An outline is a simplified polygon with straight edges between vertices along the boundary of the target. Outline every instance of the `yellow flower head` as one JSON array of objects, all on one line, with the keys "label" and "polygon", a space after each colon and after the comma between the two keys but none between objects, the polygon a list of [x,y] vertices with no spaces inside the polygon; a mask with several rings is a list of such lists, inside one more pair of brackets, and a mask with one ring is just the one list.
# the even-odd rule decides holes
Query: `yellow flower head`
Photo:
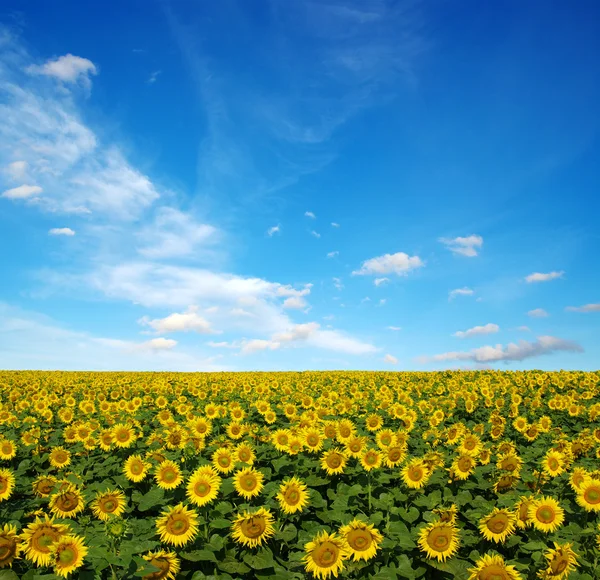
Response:
[{"label": "yellow flower head", "polygon": [[247,547],[254,548],[263,544],[275,534],[274,522],[274,518],[270,511],[263,508],[253,512],[245,512],[238,514],[232,526],[232,536],[235,541]]},{"label": "yellow flower head", "polygon": [[572,549],[572,545],[568,543],[560,545],[554,541],[554,548],[548,550],[545,554],[548,564],[547,568],[539,573],[538,577],[544,580],[559,580],[567,578],[572,570],[578,565],[575,552]]},{"label": "yellow flower head", "polygon": [[352,557],[354,561],[364,560],[365,561],[369,560],[375,556],[383,539],[383,537],[379,531],[375,529],[373,524],[369,524],[355,519],[348,524],[340,528],[339,533],[345,541]]},{"label": "yellow flower head", "polygon": [[140,482],[144,480],[147,475],[150,468],[150,464],[142,459],[141,455],[131,455],[125,462],[123,468],[123,472],[128,480],[134,482]]},{"label": "yellow flower head", "polygon": [[221,484],[221,479],[211,465],[200,467],[191,475],[187,485],[186,492],[187,498],[194,504],[199,507],[206,505],[213,501],[217,497]]},{"label": "yellow flower head", "polygon": [[17,531],[15,526],[7,524],[4,524],[3,528],[0,528],[0,568],[10,567],[13,563],[14,559],[18,557],[21,548],[20,544],[20,540],[17,536]]},{"label": "yellow flower head", "polygon": [[332,448],[323,454],[320,461],[321,468],[325,470],[328,475],[331,475],[343,473],[345,467],[347,462],[347,455],[343,450]]},{"label": "yellow flower head", "polygon": [[330,534],[326,532],[321,532],[310,542],[305,545],[305,553],[303,560],[305,563],[305,571],[320,579],[326,579],[332,576],[337,578],[339,573],[344,569],[344,562],[350,555],[350,551],[344,539],[334,534]]},{"label": "yellow flower head", "polygon": [[577,503],[587,511],[592,512],[596,512],[600,511],[600,479],[588,477],[583,482],[577,491],[577,495],[576,497]]},{"label": "yellow flower head", "polygon": [[170,460],[165,460],[157,466],[155,473],[154,478],[158,487],[168,490],[175,489],[184,481],[179,466],[174,462]]},{"label": "yellow flower head", "polygon": [[183,546],[193,540],[198,531],[198,514],[193,510],[189,509],[181,503],[173,507],[169,507],[162,511],[161,515],[156,521],[156,525],[158,533],[162,542],[178,546]]},{"label": "yellow flower head", "polygon": [[529,507],[528,515],[535,529],[546,533],[553,532],[559,528],[564,521],[564,511],[560,506],[556,500],[551,497],[544,496],[539,499],[532,501]]},{"label": "yellow flower head", "polygon": [[514,513],[506,509],[502,509],[494,508],[492,512],[480,520],[479,525],[479,529],[481,533],[486,540],[498,543],[504,543],[508,537],[515,532],[517,518]]},{"label": "yellow flower head", "polygon": [[8,469],[2,468],[0,471],[0,502],[9,499],[11,495],[14,488],[15,482],[15,477],[12,471]]},{"label": "yellow flower head", "polygon": [[25,557],[38,566],[49,566],[52,560],[50,547],[56,542],[61,538],[70,532],[69,527],[63,524],[55,523],[54,518],[50,518],[46,515],[43,520],[38,517],[23,530],[21,537],[23,544]]},{"label": "yellow flower head", "polygon": [[262,473],[251,467],[248,467],[237,471],[234,475],[234,486],[238,494],[248,500],[259,495],[263,487],[263,483],[264,477]]},{"label": "yellow flower head", "polygon": [[299,479],[294,477],[283,482],[280,486],[279,491],[276,497],[283,512],[289,514],[301,512],[308,503],[309,499],[309,495],[307,490],[307,486]]},{"label": "yellow flower head", "polygon": [[452,556],[458,551],[459,545],[459,538],[458,531],[454,524],[448,522],[439,521],[428,524],[420,531],[418,543],[421,551],[425,553],[428,558],[443,561]]},{"label": "yellow flower head", "polygon": [[223,474],[227,474],[234,470],[235,466],[233,455],[229,449],[225,448],[219,448],[213,453],[212,457],[212,461],[213,465],[218,472]]},{"label": "yellow flower head", "polygon": [[88,548],[83,544],[83,538],[75,535],[64,535],[51,545],[50,552],[51,560],[55,574],[66,577],[72,572],[83,565],[84,559],[88,552]]},{"label": "yellow flower head", "polygon": [[103,521],[107,521],[112,517],[119,517],[124,513],[126,506],[125,494],[119,490],[108,490],[104,492],[97,493],[95,499],[91,502],[90,506],[95,516]]},{"label": "yellow flower head", "polygon": [[508,565],[500,555],[486,555],[477,560],[475,567],[469,569],[470,575],[468,580],[523,580],[523,578],[513,565]]},{"label": "yellow flower head", "polygon": [[401,473],[403,481],[409,488],[416,489],[420,489],[424,487],[430,477],[431,473],[424,462],[418,458],[414,458],[406,464],[406,466],[402,469]]},{"label": "yellow flower head", "polygon": [[82,512],[85,506],[85,501],[79,489],[73,485],[70,484],[51,495],[49,504],[50,510],[53,514],[61,518],[71,518]]},{"label": "yellow flower head", "polygon": [[180,561],[176,553],[171,551],[159,550],[144,555],[143,558],[153,566],[157,568],[156,571],[142,577],[143,580],[175,580],[176,576],[180,569]]}]

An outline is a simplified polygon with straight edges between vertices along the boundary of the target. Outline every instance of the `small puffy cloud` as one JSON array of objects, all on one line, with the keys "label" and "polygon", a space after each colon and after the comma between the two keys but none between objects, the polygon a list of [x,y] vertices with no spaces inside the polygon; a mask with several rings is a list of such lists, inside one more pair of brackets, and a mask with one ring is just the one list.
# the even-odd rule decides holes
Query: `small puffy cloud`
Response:
[{"label": "small puffy cloud", "polygon": [[267,235],[271,238],[274,234],[279,233],[281,232],[281,228],[279,224],[275,226],[273,226],[267,230]]},{"label": "small puffy cloud", "polygon": [[28,163],[25,161],[14,161],[7,166],[4,171],[12,180],[16,181],[24,179],[26,175],[28,167]]},{"label": "small puffy cloud", "polygon": [[157,70],[152,72],[146,82],[149,84],[152,84],[156,82],[159,76],[162,72],[161,70]]},{"label": "small puffy cloud", "polygon": [[304,217],[308,217],[312,219],[316,219],[316,217],[314,213],[310,211],[306,211],[304,215],[306,216]]},{"label": "small puffy cloud", "polygon": [[542,318],[547,317],[549,316],[548,312],[541,308],[536,308],[538,309],[534,309],[527,312],[527,315],[533,318]]},{"label": "small puffy cloud", "polygon": [[283,307],[287,309],[303,309],[308,305],[306,301],[303,297],[299,296],[292,296],[285,299],[283,303]]},{"label": "small puffy cloud", "polygon": [[253,339],[248,341],[242,346],[241,351],[242,354],[250,354],[261,351],[268,350],[276,350],[280,348],[280,343],[274,341],[261,339]]},{"label": "small puffy cloud", "polygon": [[147,350],[158,351],[169,350],[173,348],[177,345],[177,341],[172,339],[168,339],[163,337],[158,337],[145,342],[140,344],[138,348],[142,350]]},{"label": "small puffy cloud", "polygon": [[277,295],[283,297],[301,297],[309,295],[313,286],[310,282],[309,284],[305,284],[303,288],[299,290],[294,288],[291,286],[278,286],[276,293]]},{"label": "small puffy cloud", "polygon": [[310,234],[316,238],[320,238],[321,236],[322,235],[314,230],[311,230]]},{"label": "small puffy cloud", "polygon": [[476,326],[469,329],[465,331],[458,331],[452,335],[459,338],[468,338],[474,336],[490,334],[498,332],[500,329],[498,325],[493,323],[489,323],[482,326]]},{"label": "small puffy cloud", "polygon": [[58,79],[66,83],[74,83],[81,82],[84,86],[88,86],[91,82],[90,75],[97,75],[97,69],[93,62],[85,58],[68,54],[53,60],[48,60],[44,65],[31,65],[26,70],[31,74],[50,76]]},{"label": "small puffy cloud", "polygon": [[578,307],[574,307],[572,306],[566,307],[565,311],[585,313],[596,312],[600,312],[600,303],[591,303]]},{"label": "small puffy cloud", "polygon": [[525,281],[528,283],[547,282],[555,279],[562,278],[564,274],[564,271],[554,271],[547,273],[540,273],[536,272],[529,275],[525,277]]},{"label": "small puffy cloud", "polygon": [[469,361],[480,363],[519,361],[560,351],[571,352],[583,352],[583,348],[577,342],[550,336],[541,336],[531,342],[522,340],[517,343],[510,343],[505,346],[499,344],[495,346],[485,346],[463,352],[448,352],[430,356],[421,357],[419,361],[423,363],[434,362],[463,361]]},{"label": "small puffy cloud", "polygon": [[405,275],[412,270],[424,266],[424,264],[418,256],[410,256],[403,252],[398,252],[394,254],[387,254],[364,261],[360,269],[351,273],[354,275],[378,275],[390,274]]},{"label": "small puffy cloud", "polygon": [[25,185],[20,186],[4,191],[0,197],[11,199],[27,199],[42,193],[43,189],[39,186]]},{"label": "small puffy cloud", "polygon": [[522,332],[529,332],[532,330],[527,326],[524,325],[517,327],[517,331],[518,330]]},{"label": "small puffy cloud", "polygon": [[478,250],[483,244],[483,237],[474,234],[466,237],[446,238],[439,238],[439,241],[447,246],[449,250],[456,254],[462,255],[468,257],[476,257],[478,254]]},{"label": "small puffy cloud", "polygon": [[400,331],[402,328],[398,326],[388,326],[386,327],[388,330],[395,331]]},{"label": "small puffy cloud", "polygon": [[333,258],[338,256],[339,255],[339,251],[332,251],[327,253],[327,258]]},{"label": "small puffy cloud", "polygon": [[398,363],[398,359],[392,355],[390,354],[386,354],[383,360],[384,360],[384,362],[395,365]]},{"label": "small puffy cloud", "polygon": [[192,306],[183,313],[174,313],[164,318],[151,320],[147,317],[141,318],[138,322],[144,326],[148,326],[158,333],[187,332],[191,331],[203,334],[209,334],[214,333],[208,321],[198,314],[198,307]]},{"label": "small puffy cloud", "polygon": [[74,236],[76,232],[70,228],[66,227],[64,228],[53,228],[48,231],[49,235],[58,236]]},{"label": "small puffy cloud", "polygon": [[335,222],[331,222],[331,226],[335,228],[339,228],[340,226],[340,224]]},{"label": "small puffy cloud", "polygon": [[464,287],[462,288],[455,289],[450,291],[449,294],[448,300],[451,301],[456,297],[459,296],[466,296],[473,295],[475,291],[467,287]]},{"label": "small puffy cloud", "polygon": [[377,286],[377,287],[386,283],[389,282],[389,278],[385,277],[381,278],[376,278],[374,281],[374,285]]}]

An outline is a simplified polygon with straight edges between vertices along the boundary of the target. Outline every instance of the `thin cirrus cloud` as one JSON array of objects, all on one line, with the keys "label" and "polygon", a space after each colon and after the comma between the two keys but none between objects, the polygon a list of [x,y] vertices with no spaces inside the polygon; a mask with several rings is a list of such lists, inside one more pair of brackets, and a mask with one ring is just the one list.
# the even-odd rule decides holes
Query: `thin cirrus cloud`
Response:
[{"label": "thin cirrus cloud", "polygon": [[386,327],[388,330],[395,331],[400,331],[402,328],[398,326],[388,326]]},{"label": "thin cirrus cloud", "polygon": [[544,318],[549,316],[549,313],[545,310],[541,308],[536,308],[538,309],[534,309],[527,312],[527,315],[533,318]]},{"label": "thin cirrus cloud", "polygon": [[462,352],[448,352],[430,356],[419,357],[417,360],[422,363],[436,363],[458,361],[470,361],[478,363],[507,362],[522,361],[526,359],[561,351],[582,353],[584,349],[577,342],[550,336],[540,336],[533,342],[522,340],[517,343],[510,343],[505,346],[499,344],[495,346],[485,346]]},{"label": "thin cirrus cloud", "polygon": [[491,334],[496,333],[501,329],[497,324],[489,323],[481,326],[476,326],[469,329],[465,331],[457,331],[452,335],[458,338],[467,338],[475,336]]},{"label": "thin cirrus cloud", "polygon": [[316,219],[316,215],[312,212],[310,211],[306,211],[304,214],[304,216],[312,219]]},{"label": "thin cirrus cloud", "polygon": [[320,238],[321,236],[321,234],[314,230],[311,230],[311,235],[316,238]]},{"label": "thin cirrus cloud", "polygon": [[363,262],[360,269],[352,272],[352,275],[380,275],[389,274],[406,275],[411,271],[424,266],[423,261],[417,256],[410,256],[403,252],[398,252],[394,254],[385,254],[381,256],[369,259]]},{"label": "thin cirrus cloud", "polygon": [[468,257],[474,257],[478,256],[478,252],[483,244],[483,237],[473,234],[466,237],[445,238],[443,237],[438,240],[445,245],[452,253]]},{"label": "thin cirrus cloud", "polygon": [[374,284],[377,288],[378,287],[385,284],[385,283],[389,282],[389,278],[385,277],[381,277],[383,278],[377,278],[374,280]]},{"label": "thin cirrus cloud", "polygon": [[334,258],[338,256],[339,255],[339,251],[332,251],[327,253],[327,258]]},{"label": "thin cirrus cloud", "polygon": [[49,235],[56,236],[66,236],[70,237],[75,236],[76,232],[70,228],[66,227],[62,227],[64,228],[53,228],[48,231]]},{"label": "thin cirrus cloud", "polygon": [[565,308],[566,311],[573,312],[585,313],[596,312],[600,312],[600,303],[592,303],[577,307],[569,306]]},{"label": "thin cirrus cloud", "polygon": [[542,273],[536,272],[529,275],[524,278],[527,283],[532,283],[547,282],[556,279],[563,278],[565,271],[553,271],[548,273]]},{"label": "thin cirrus cloud", "polygon": [[267,235],[270,237],[271,237],[276,234],[281,233],[281,228],[279,224],[278,224],[275,226],[270,227],[267,231]]},{"label": "thin cirrus cloud", "polygon": [[467,287],[465,287],[456,289],[450,291],[448,296],[448,300],[451,301],[458,296],[469,296],[474,294],[474,290],[471,289]]},{"label": "thin cirrus cloud", "polygon": [[336,222],[331,222],[331,226],[335,228],[339,228],[340,226],[340,224]]},{"label": "thin cirrus cloud", "polygon": [[26,184],[4,191],[0,196],[7,199],[17,200],[22,199],[28,199],[41,194],[43,190],[42,187],[35,185],[24,185]]}]

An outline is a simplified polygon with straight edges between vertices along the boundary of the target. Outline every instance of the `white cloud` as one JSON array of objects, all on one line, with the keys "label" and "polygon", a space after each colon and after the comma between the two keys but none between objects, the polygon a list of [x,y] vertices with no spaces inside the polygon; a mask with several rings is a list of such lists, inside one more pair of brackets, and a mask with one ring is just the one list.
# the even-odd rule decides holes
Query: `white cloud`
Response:
[{"label": "white cloud", "polygon": [[398,359],[394,356],[390,354],[386,354],[383,360],[384,360],[384,362],[395,365],[398,363]]},{"label": "white cloud", "polygon": [[374,281],[374,285],[377,286],[377,287],[386,283],[389,282],[389,278],[385,277],[381,278],[376,278]]},{"label": "white cloud", "polygon": [[12,162],[6,167],[4,171],[13,181],[17,181],[22,180],[26,177],[28,166],[28,162],[21,160]]},{"label": "white cloud", "polygon": [[408,256],[408,254],[401,252],[393,254],[387,254],[364,261],[360,269],[351,273],[354,275],[366,275],[389,274],[394,273],[398,275],[404,275],[414,269],[424,266],[424,264],[418,256]]},{"label": "white cloud", "polygon": [[173,313],[164,318],[151,320],[146,315],[137,322],[143,325],[151,327],[158,333],[163,334],[177,332],[186,332],[191,331],[203,334],[209,334],[214,333],[208,321],[198,314],[198,307],[192,306],[182,313]]},{"label": "white cloud", "polygon": [[553,279],[562,278],[564,274],[564,271],[553,271],[548,273],[533,273],[525,277],[526,282],[528,283],[545,282],[553,280]]},{"label": "white cloud", "polygon": [[501,329],[497,324],[489,323],[482,326],[476,326],[469,329],[465,331],[457,331],[452,335],[459,338],[468,338],[473,336],[484,335],[495,333]]},{"label": "white cloud", "polygon": [[192,254],[197,255],[197,246],[204,244],[211,244],[215,242],[218,234],[217,229],[210,225],[197,223],[193,217],[174,208],[164,207],[158,209],[153,223],[141,229],[137,236],[142,244],[138,249],[139,254],[152,259],[159,259],[184,256]]},{"label": "white cloud", "polygon": [[402,329],[401,327],[397,326],[388,326],[386,327],[388,330],[397,331],[401,331]]},{"label": "white cloud", "polygon": [[4,191],[0,197],[11,199],[27,199],[42,193],[43,189],[39,186],[25,185],[20,186]]},{"label": "white cloud", "polygon": [[70,54],[68,54],[53,60],[49,60],[41,66],[35,65],[28,66],[26,70],[31,74],[50,76],[58,79],[66,83],[75,83],[79,82],[84,86],[89,87],[91,82],[90,75],[97,75],[97,68],[90,60]]},{"label": "white cloud", "polygon": [[305,299],[301,297],[297,296],[293,296],[284,300],[283,307],[287,309],[303,309],[308,305]]},{"label": "white cloud", "polygon": [[163,337],[158,337],[145,342],[140,344],[138,348],[142,350],[169,350],[173,348],[177,345],[177,341],[171,339],[167,339]]},{"label": "white cloud", "polygon": [[76,232],[70,228],[66,227],[62,228],[53,228],[48,231],[49,235],[60,236],[74,236]]},{"label": "white cloud", "polygon": [[522,325],[517,328],[517,330],[524,332],[530,332],[531,330],[528,326]]},{"label": "white cloud", "polygon": [[327,253],[327,258],[333,258],[338,256],[339,255],[339,251],[332,251]]},{"label": "white cloud", "polygon": [[600,303],[591,303],[578,307],[574,307],[572,306],[566,307],[565,311],[585,313],[594,312],[600,312]]},{"label": "white cloud", "polygon": [[495,346],[485,346],[465,352],[449,352],[431,356],[420,357],[419,362],[471,361],[479,363],[484,363],[506,361],[521,361],[526,359],[560,351],[573,352],[583,352],[583,348],[576,342],[550,336],[541,336],[532,342],[522,340],[517,343],[510,343],[505,346],[499,344]]},{"label": "white cloud", "polygon": [[344,286],[341,279],[337,277],[333,277],[335,278],[332,278],[334,285],[337,290],[341,290],[345,287]]},{"label": "white cloud", "polygon": [[270,227],[267,231],[267,235],[271,238],[274,234],[279,233],[281,232],[281,228],[279,224],[278,225]]},{"label": "white cloud", "polygon": [[268,340],[260,339],[254,339],[247,342],[242,346],[241,351],[242,354],[249,354],[265,350],[276,350],[280,348],[280,343]]},{"label": "white cloud", "polygon": [[455,289],[450,291],[449,294],[448,300],[451,301],[457,296],[464,296],[473,295],[475,291],[467,287],[464,287],[462,288]]},{"label": "white cloud", "polygon": [[478,255],[478,250],[483,244],[483,238],[478,235],[470,235],[466,237],[446,238],[439,238],[439,241],[447,246],[453,253],[469,257],[474,257]]},{"label": "white cloud", "polygon": [[311,230],[310,234],[316,238],[320,238],[321,236],[322,235],[314,230]]},{"label": "white cloud", "polygon": [[145,81],[149,84],[152,84],[156,82],[159,76],[162,72],[161,70],[156,70],[158,71],[153,71],[150,75],[147,81]]},{"label": "white cloud", "polygon": [[236,349],[240,347],[239,343],[233,342],[233,343],[225,341],[218,342],[212,341],[210,341],[206,343],[209,347],[214,348]]},{"label": "white cloud", "polygon": [[547,317],[550,315],[545,310],[541,308],[536,308],[538,309],[534,309],[527,312],[527,315],[533,318],[542,318]]},{"label": "white cloud", "polygon": [[306,211],[304,215],[307,217],[312,218],[310,219],[315,219],[316,217],[314,213],[310,211]]},{"label": "white cloud", "polygon": [[335,222],[331,222],[331,226],[335,228],[339,228],[340,226],[340,224]]}]

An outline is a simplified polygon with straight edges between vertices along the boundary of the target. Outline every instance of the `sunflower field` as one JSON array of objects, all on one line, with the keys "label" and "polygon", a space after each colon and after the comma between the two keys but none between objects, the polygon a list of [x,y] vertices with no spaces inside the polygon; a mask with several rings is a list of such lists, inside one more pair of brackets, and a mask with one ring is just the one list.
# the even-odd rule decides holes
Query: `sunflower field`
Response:
[{"label": "sunflower field", "polygon": [[281,579],[326,578],[511,580],[600,579],[600,373],[471,371],[426,373],[357,372],[246,373],[108,373],[0,372],[0,580],[85,579]]}]

